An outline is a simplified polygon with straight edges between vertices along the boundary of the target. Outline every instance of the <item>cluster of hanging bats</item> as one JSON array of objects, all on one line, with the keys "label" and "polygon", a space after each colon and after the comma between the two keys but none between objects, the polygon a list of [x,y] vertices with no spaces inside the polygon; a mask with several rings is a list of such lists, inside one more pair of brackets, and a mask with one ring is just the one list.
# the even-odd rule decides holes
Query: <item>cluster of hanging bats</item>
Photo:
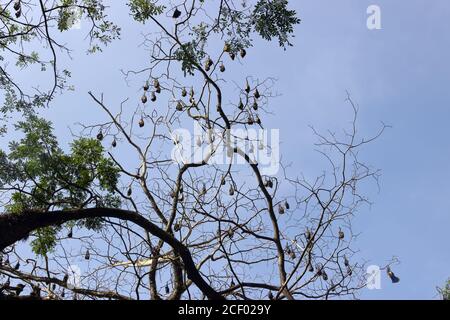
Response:
[{"label": "cluster of hanging bats", "polygon": [[[9,277],[2,285],[0,282],[0,297],[6,294],[19,296],[27,286],[21,283],[13,286]],[[134,262],[130,261],[118,262],[111,265],[111,267],[127,267],[131,266],[142,267],[146,267],[152,265],[153,259],[142,259]],[[157,100],[156,94],[161,93],[161,85],[156,78],[153,83],[154,90],[150,93],[150,100],[153,102]],[[147,95],[150,88],[148,80],[143,87],[144,93],[141,98],[141,103],[146,104],[148,100]],[[388,276],[393,283],[398,283],[400,280],[389,267],[386,268]],[[289,203],[286,201],[278,206],[278,213],[283,214],[290,209]],[[316,273],[326,281],[328,276],[325,270],[322,266],[316,266]],[[260,94],[257,87],[254,92],[254,101],[252,107],[255,111],[258,109],[258,101]],[[21,0],[14,2],[15,15],[18,19],[21,15]],[[39,286],[31,285],[30,296],[40,297],[40,290]],[[223,51],[228,53],[231,59],[235,60],[236,54],[232,52],[229,44],[225,44]],[[296,257],[295,252],[291,247],[287,246],[285,251],[293,260]],[[209,71],[214,64],[211,58],[208,58],[205,63],[205,70]],[[194,106],[196,105],[193,88],[189,91],[190,103]],[[0,266],[6,266],[10,267],[10,262],[8,256],[4,262],[2,257],[0,257]],[[261,124],[258,116],[254,120],[250,115],[247,124],[251,125],[254,123]],[[176,7],[172,14],[172,18],[177,19],[181,16],[181,12]],[[183,111],[185,105],[179,100],[176,106],[176,111]],[[352,274],[348,259],[344,256],[344,263],[348,270],[348,275]],[[267,179],[264,184],[266,188],[273,188],[273,180]],[[90,251],[87,249],[84,255],[84,260],[90,260],[91,256]],[[246,56],[246,50],[242,47],[239,52],[242,59]],[[12,269],[18,272],[21,266],[18,260]],[[101,129],[97,135],[97,140],[102,141],[104,137]],[[229,195],[233,196],[235,192],[233,185],[230,183]],[[251,91],[248,80],[245,87],[245,91],[248,95]],[[138,123],[139,127],[144,127],[145,123],[142,116]],[[185,87],[181,92],[181,97],[186,97],[188,93]],[[241,110],[245,108],[241,99],[237,107]],[[339,229],[339,239],[344,239],[344,232]],[[63,283],[67,283],[69,278],[68,274],[64,274]],[[222,62],[219,68],[220,72],[225,72],[225,67]],[[73,232],[71,228],[67,236],[69,238],[73,238]],[[117,142],[115,138],[112,142],[112,147],[117,147]],[[307,230],[306,237],[312,238],[311,232]],[[314,268],[309,262],[309,270],[314,272]],[[206,188],[204,185],[201,193],[206,193]],[[129,189],[126,196],[131,196],[131,189]],[[221,184],[226,184],[225,179],[223,176]],[[269,298],[273,298],[272,292],[269,292]],[[166,292],[170,289],[166,285]],[[162,257],[157,260],[164,260]],[[53,284],[54,288],[56,288],[56,284]],[[64,291],[61,296],[64,297]]]}]

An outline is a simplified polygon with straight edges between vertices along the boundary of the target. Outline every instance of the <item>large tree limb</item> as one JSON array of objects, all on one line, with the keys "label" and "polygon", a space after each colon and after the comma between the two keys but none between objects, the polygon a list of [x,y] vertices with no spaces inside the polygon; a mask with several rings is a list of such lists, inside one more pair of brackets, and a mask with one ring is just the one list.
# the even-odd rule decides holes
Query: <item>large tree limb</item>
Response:
[{"label": "large tree limb", "polygon": [[0,251],[26,237],[34,230],[45,227],[55,225],[60,225],[66,222],[71,221],[97,217],[110,218],[116,218],[134,223],[153,235],[170,245],[180,256],[183,262],[188,276],[209,299],[224,299],[224,297],[214,290],[202,277],[196,267],[189,250],[179,241],[170,234],[148,220],[136,212],[112,208],[90,208],[86,209],[61,211],[44,212],[30,211],[25,211],[21,213],[0,214]]}]

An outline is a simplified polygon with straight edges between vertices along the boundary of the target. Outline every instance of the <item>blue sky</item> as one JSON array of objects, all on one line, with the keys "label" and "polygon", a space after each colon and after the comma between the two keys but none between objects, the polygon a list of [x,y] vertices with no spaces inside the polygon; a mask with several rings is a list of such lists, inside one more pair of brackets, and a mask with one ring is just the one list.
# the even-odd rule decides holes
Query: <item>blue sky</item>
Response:
[{"label": "blue sky", "polygon": [[[347,114],[342,112],[345,90],[349,90],[360,107],[361,132],[373,133],[381,120],[392,126],[378,141],[364,151],[364,157],[373,165],[382,169],[381,190],[372,189],[373,207],[357,216],[355,227],[362,232],[358,243],[364,256],[376,264],[381,264],[392,255],[398,256],[402,263],[395,268],[402,281],[394,287],[384,277],[380,291],[363,291],[362,298],[430,299],[436,296],[435,286],[443,283],[450,273],[450,252],[447,241],[450,219],[446,201],[449,195],[450,151],[448,140],[448,121],[450,117],[450,63],[450,48],[448,40],[450,4],[446,1],[296,1],[291,4],[296,7],[304,22],[297,29],[295,46],[282,61],[289,61],[292,65],[272,65],[283,89],[283,111],[276,115],[282,120],[284,112],[298,114],[298,117],[285,117],[285,130],[305,130],[303,145],[306,149],[311,137],[306,128],[307,123],[323,128],[345,125]],[[381,7],[382,30],[367,30],[366,25],[366,9],[372,3]],[[286,139],[283,151],[286,157],[301,160],[296,143]],[[260,57],[261,62],[268,58]]]},{"label": "blue sky", "polygon": [[[281,95],[272,102],[274,112],[266,123],[271,128],[281,128],[282,151],[284,160],[292,163],[295,170],[309,174],[319,172],[312,159],[314,138],[308,125],[313,125],[319,129],[338,129],[346,126],[351,118],[349,106],[344,102],[347,89],[360,108],[360,129],[363,134],[374,134],[382,121],[391,126],[380,139],[364,149],[363,159],[381,170],[380,191],[374,186],[366,190],[374,204],[369,208],[364,208],[356,218],[354,228],[361,233],[357,243],[363,257],[375,264],[384,265],[394,255],[402,262],[394,268],[402,282],[394,286],[383,277],[381,290],[363,290],[361,298],[380,299],[436,299],[436,286],[441,285],[450,275],[450,252],[447,241],[450,224],[450,216],[447,201],[450,195],[450,149],[448,123],[450,119],[450,18],[450,3],[446,0],[371,1],[359,0],[304,0],[290,2],[290,6],[296,9],[303,22],[296,28],[294,47],[284,52],[275,46],[258,40],[250,51],[245,65],[226,68],[231,72],[255,73],[261,78],[272,76],[278,79],[276,89]],[[122,40],[113,44],[100,55],[86,56],[82,30],[72,30],[65,34],[68,43],[74,43],[73,61],[66,60],[73,72],[73,82],[78,90],[57,99],[51,109],[44,112],[54,121],[58,136],[69,138],[67,127],[78,121],[86,121],[87,115],[94,120],[101,116],[101,111],[93,106],[86,93],[94,88],[96,92],[108,92],[108,100],[118,102],[129,96],[138,96],[136,85],[127,87],[120,72],[120,68],[141,67],[148,55],[143,48],[132,49],[143,40],[139,36],[142,26],[129,23],[123,6],[114,3],[112,17],[118,19],[124,30]],[[366,26],[366,8],[373,3],[381,7],[382,30],[368,30]]]}]

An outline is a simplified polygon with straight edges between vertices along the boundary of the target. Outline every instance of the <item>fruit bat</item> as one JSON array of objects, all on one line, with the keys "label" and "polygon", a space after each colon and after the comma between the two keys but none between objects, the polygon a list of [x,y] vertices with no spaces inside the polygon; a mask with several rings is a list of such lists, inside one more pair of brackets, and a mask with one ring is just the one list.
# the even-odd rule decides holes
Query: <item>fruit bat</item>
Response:
[{"label": "fruit bat", "polygon": [[245,90],[247,92],[245,93],[249,93],[251,89],[249,84],[247,81],[246,86]]},{"label": "fruit bat", "polygon": [[169,291],[169,287],[167,284],[165,287],[165,293],[168,294],[169,294],[170,290]]},{"label": "fruit bat", "polygon": [[172,17],[175,19],[179,18],[181,15],[181,11],[177,10],[179,9],[177,8],[176,7],[173,13]]},{"label": "fruit bat", "polygon": [[244,105],[241,99],[238,106],[238,107],[241,111],[242,110],[244,109]]},{"label": "fruit bat", "polygon": [[296,255],[294,251],[291,251],[291,253],[289,255],[292,260],[295,260],[296,259]]},{"label": "fruit bat", "polygon": [[387,273],[393,284],[394,283],[398,283],[400,280],[394,273],[390,268],[388,265],[387,269]]},{"label": "fruit bat", "polygon": [[229,191],[229,195],[232,196],[234,195],[234,189],[232,185],[231,184]]},{"label": "fruit bat", "polygon": [[344,256],[344,265],[347,267],[349,267],[349,261],[345,255]]},{"label": "fruit bat", "polygon": [[312,232],[308,229],[307,228],[305,235],[307,241],[310,241],[311,239],[311,235],[312,237],[311,233]]},{"label": "fruit bat", "polygon": [[23,292],[23,291],[25,287],[25,285],[23,284],[18,284],[15,289],[17,297],[18,296]]}]

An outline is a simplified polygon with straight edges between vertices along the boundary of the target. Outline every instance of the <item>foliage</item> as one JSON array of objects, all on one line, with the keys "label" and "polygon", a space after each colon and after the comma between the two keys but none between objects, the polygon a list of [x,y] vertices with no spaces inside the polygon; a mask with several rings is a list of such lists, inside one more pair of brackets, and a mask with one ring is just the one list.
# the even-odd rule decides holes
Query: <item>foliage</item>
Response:
[{"label": "foliage", "polygon": [[135,20],[143,23],[147,20],[152,16],[160,15],[164,10],[166,6],[160,5],[156,5],[157,1],[147,0],[131,0],[128,5],[130,8],[131,14],[134,19]]},{"label": "foliage", "polygon": [[[8,212],[21,212],[26,209],[31,210],[73,209],[86,207],[90,204],[106,206],[119,206],[118,198],[114,194],[119,176],[118,169],[112,161],[103,155],[104,150],[100,142],[94,139],[82,138],[76,140],[71,143],[70,153],[66,154],[59,146],[56,138],[52,132],[51,123],[34,115],[29,115],[25,121],[21,121],[16,125],[16,129],[24,132],[24,136],[19,142],[14,141],[10,143],[10,152],[8,156],[4,151],[0,151],[0,162],[3,169],[0,173],[0,185],[16,185],[21,187],[11,188],[11,200],[7,207]],[[33,241],[32,246],[35,253],[44,254],[50,250],[55,244],[55,237],[57,229],[47,228],[35,232],[37,239]],[[99,228],[99,222],[95,220],[86,222],[85,226],[92,228]]]},{"label": "foliage", "polygon": [[228,45],[228,52],[236,54],[242,49],[249,48],[252,44],[252,30],[259,34],[262,38],[269,41],[273,38],[278,38],[279,45],[284,48],[292,45],[289,40],[294,30],[294,26],[301,21],[296,16],[295,10],[287,10],[288,0],[277,0],[273,1],[265,0],[259,0],[253,9],[239,10],[224,5],[218,18],[213,24],[209,24],[203,21],[196,25],[192,26],[191,34],[193,39],[191,41],[180,44],[174,55],[175,59],[182,62],[182,69],[185,74],[193,75],[195,68],[206,55],[205,51],[210,35],[210,31],[222,35],[225,41]]},{"label": "foliage", "polygon": [[[62,32],[69,30],[77,19],[83,19],[83,23],[91,23],[89,34],[89,45],[88,52],[92,53],[102,50],[102,46],[106,46],[112,41],[120,37],[121,29],[106,17],[105,6],[102,0],[63,0],[61,1],[46,1],[44,5],[45,13],[39,6],[27,1],[10,1],[6,6],[0,10],[0,21],[2,25],[0,32],[0,60],[15,61],[16,70],[6,64],[0,68],[0,92],[4,93],[3,105],[0,110],[2,112],[18,111],[23,112],[29,112],[49,104],[57,90],[67,89],[66,83],[71,74],[65,70],[59,70],[57,55],[59,51],[69,52],[70,50],[53,37],[53,25],[56,25],[57,31]],[[31,93],[14,77],[15,73],[36,64],[42,72],[51,71],[54,79],[51,89],[43,91],[38,89]],[[17,3],[20,7],[20,15],[16,16],[17,11],[13,8]],[[36,18],[41,22],[37,24],[29,22]],[[31,7],[36,7],[32,10],[27,9]],[[31,46],[34,50],[28,50]]]},{"label": "foliage", "polygon": [[450,278],[446,283],[444,287],[443,288],[439,288],[438,290],[441,295],[443,300],[450,300]]},{"label": "foliage", "polygon": [[205,57],[204,51],[193,41],[181,45],[177,50],[174,55],[177,60],[181,62],[181,68],[185,75],[187,74],[194,75],[195,66],[200,64],[201,59]]},{"label": "foliage", "polygon": [[35,233],[36,238],[31,241],[31,247],[34,253],[38,255],[45,256],[53,251],[57,243],[56,236],[57,238],[57,232],[61,227],[47,227],[36,230]]},{"label": "foliage", "polygon": [[247,48],[251,46],[251,35],[252,27],[251,14],[241,11],[226,7],[223,11],[218,24],[217,32],[224,31],[226,36],[226,41],[230,47],[230,52],[236,53],[242,48]]},{"label": "foliage", "polygon": [[270,40],[274,37],[278,38],[280,46],[284,47],[293,45],[289,42],[289,37],[293,32],[293,26],[300,23],[300,19],[296,17],[296,11],[287,9],[288,1],[286,0],[259,0],[253,12],[253,22],[255,30],[266,40]]}]

